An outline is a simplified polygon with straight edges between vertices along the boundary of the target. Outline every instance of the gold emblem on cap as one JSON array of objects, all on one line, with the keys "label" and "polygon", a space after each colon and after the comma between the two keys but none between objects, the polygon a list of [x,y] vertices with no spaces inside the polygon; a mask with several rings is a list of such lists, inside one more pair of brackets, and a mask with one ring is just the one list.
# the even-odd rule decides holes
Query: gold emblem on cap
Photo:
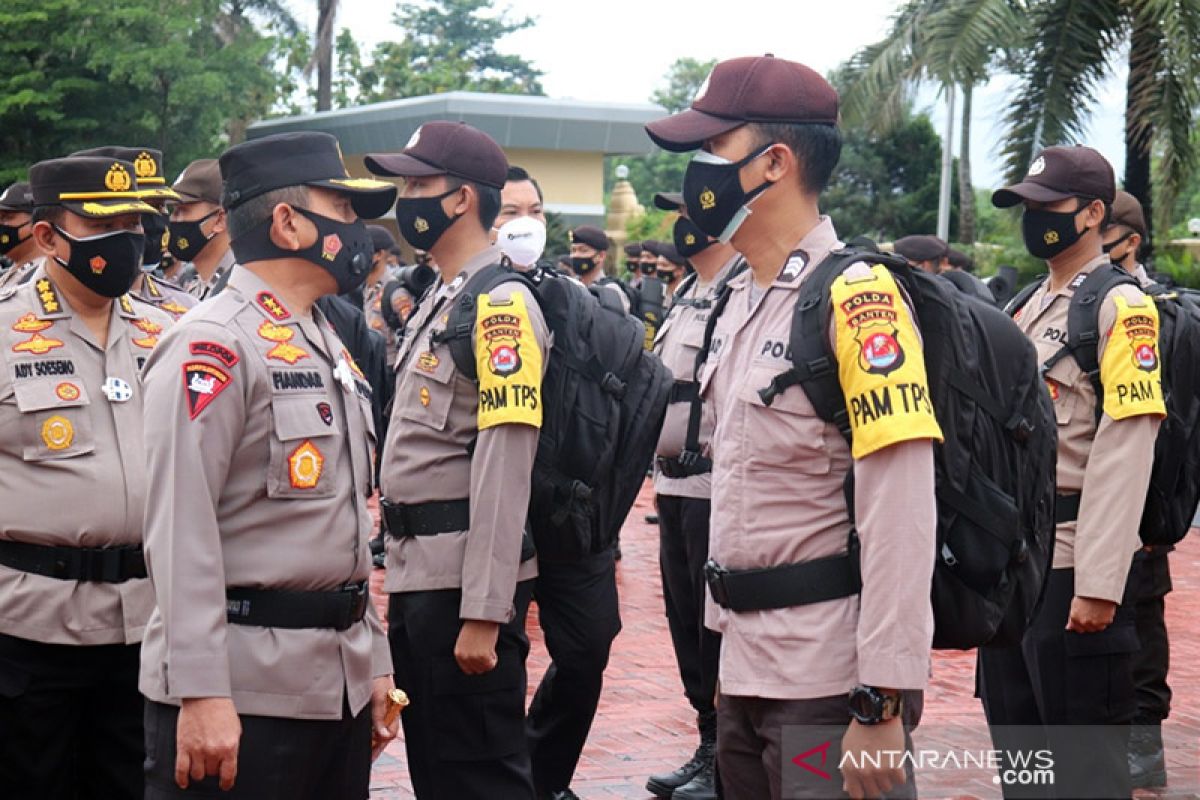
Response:
[{"label": "gold emblem on cap", "polygon": [[69,448],[73,441],[74,431],[71,422],[63,416],[56,415],[46,419],[41,428],[41,436],[47,448],[53,451],[60,451]]},{"label": "gold emblem on cap", "polygon": [[129,191],[133,184],[132,179],[123,165],[119,163],[114,163],[109,169],[104,180],[104,184],[107,189],[112,192],[124,192]]},{"label": "gold emblem on cap", "polygon": [[716,201],[715,193],[710,189],[706,187],[699,197],[702,210],[708,211],[713,209],[715,207]]},{"label": "gold emblem on cap", "polygon": [[1060,237],[1058,231],[1050,230],[1045,233],[1043,237],[1044,243],[1048,245],[1056,244],[1060,241]]},{"label": "gold emblem on cap", "polygon": [[135,174],[140,179],[152,177],[157,173],[157,165],[153,157],[148,152],[142,151],[136,158],[134,162]]},{"label": "gold emblem on cap", "polygon": [[429,230],[429,226],[426,220],[421,217],[417,217],[414,221],[414,228],[416,232],[421,233],[427,232]]}]

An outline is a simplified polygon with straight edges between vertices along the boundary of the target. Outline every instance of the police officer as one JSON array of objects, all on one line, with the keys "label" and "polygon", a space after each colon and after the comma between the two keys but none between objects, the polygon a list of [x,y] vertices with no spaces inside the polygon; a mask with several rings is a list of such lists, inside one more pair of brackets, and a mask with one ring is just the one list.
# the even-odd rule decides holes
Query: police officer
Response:
[{"label": "police officer", "polygon": [[933,235],[910,235],[897,240],[893,246],[894,251],[908,260],[912,266],[934,275],[940,275],[961,292],[992,305],[996,303],[992,293],[982,281],[952,263],[955,259],[961,263],[969,260],[966,255],[954,250],[945,242]]},{"label": "police officer", "polygon": [[371,759],[396,732],[383,724],[392,670],[385,637],[368,597],[370,516],[365,502],[372,485],[370,387],[315,304],[317,297],[353,289],[366,274],[371,244],[361,219],[376,217],[389,209],[396,190],[387,183],[349,178],[332,135],[306,132],[265,137],[232,147],[218,160],[226,188],[223,202],[237,260],[225,290],[190,313],[154,353],[146,368],[149,499],[146,510],[146,553],[158,603],[147,630],[139,685],[146,697],[146,798],[185,796],[188,789],[239,798],[367,798]]},{"label": "police officer", "polygon": [[640,281],[642,273],[640,264],[641,260],[642,246],[642,242],[639,241],[626,244],[623,249],[625,256],[625,267],[628,274],[628,279],[631,286],[636,287]]},{"label": "police officer", "polygon": [[388,258],[391,248],[395,246],[395,240],[387,229],[379,225],[369,225],[368,231],[372,241],[373,252],[371,270],[363,286],[362,309],[369,327],[383,338],[386,344],[386,362],[389,367],[394,361],[396,353],[396,331],[391,330],[384,315],[382,305],[383,293],[388,277]]},{"label": "police officer", "polygon": [[613,293],[625,314],[630,312],[631,305],[629,297],[618,281],[606,275],[606,265],[609,246],[608,237],[599,227],[587,225],[577,227],[569,232],[571,246],[570,257],[573,274],[586,286],[595,285]]},{"label": "police officer", "polygon": [[660,243],[657,248],[658,258],[656,266],[656,275],[663,284],[668,303],[687,272],[687,261],[673,243]]},{"label": "police officer", "polygon": [[134,164],[113,158],[79,157],[40,162],[30,169],[33,223],[29,232],[45,259],[24,283],[0,291],[0,356],[4,361],[0,382],[0,496],[6,512],[0,526],[0,750],[0,786],[5,796],[27,798],[141,798],[142,702],[137,690],[139,644],[154,601],[142,555],[142,507],[147,491],[142,425],[144,398],[138,370],[172,320],[126,293],[138,271],[143,247],[141,216],[156,212],[140,200]]},{"label": "police officer", "polygon": [[[1018,648],[980,648],[981,694],[990,725],[1045,725],[1047,743],[1056,752],[1055,787],[1061,796],[1130,796],[1126,730],[1136,708],[1130,661],[1138,643],[1129,577],[1152,464],[1155,438],[1165,409],[1161,392],[1157,310],[1136,286],[1119,285],[1099,300],[1099,382],[1106,390],[1099,399],[1091,381],[1065,347],[1071,299],[1094,270],[1108,263],[1101,232],[1116,192],[1112,167],[1096,150],[1081,146],[1045,148],[1032,163],[1023,181],[993,193],[993,204],[1001,208],[1023,204],[1022,231],[1028,252],[1047,261],[1049,277],[1016,314],[1016,322],[1036,346],[1058,422],[1056,539],[1052,565],[1040,610]],[[1064,734],[1064,726],[1086,726]]]},{"label": "police officer", "polygon": [[18,283],[44,260],[32,233],[33,223],[32,219],[33,203],[31,188],[28,182],[22,181],[10,185],[0,197],[0,256],[9,261],[9,266],[0,273],[0,289],[12,283]]},{"label": "police officer", "polygon": [[[1172,693],[1168,681],[1170,647],[1165,619],[1165,596],[1173,590],[1168,556],[1174,546],[1143,546],[1135,553],[1133,587],[1139,648],[1132,656],[1132,670],[1136,696],[1136,709],[1130,734],[1129,762],[1132,785],[1136,788],[1165,787],[1167,779],[1161,724],[1169,716]],[[1134,196],[1122,190],[1117,190],[1110,218],[1103,231],[1103,250],[1113,262],[1134,276],[1144,289],[1156,287],[1141,260],[1149,245],[1148,233],[1141,204]]]},{"label": "police officer", "polygon": [[[386,589],[389,593],[389,633],[397,678],[414,699],[403,718],[408,765],[417,798],[489,797],[504,800],[534,796],[523,724],[528,643],[523,626],[537,568],[531,547],[524,546],[532,467],[541,423],[541,381],[550,346],[549,333],[534,295],[520,283],[506,282],[478,299],[475,329],[468,333],[478,362],[478,383],[457,371],[446,332],[449,313],[473,275],[502,258],[489,239],[508,168],[502,149],[487,135],[461,122],[424,123],[414,134],[401,154],[368,155],[365,165],[376,174],[405,178],[395,212],[401,235],[415,248],[433,253],[442,277],[411,314],[395,365],[396,391],[381,470],[382,506],[388,529]],[[521,402],[495,403],[492,398],[519,394]]]},{"label": "police officer", "polygon": [[[767,56],[717,63],[689,109],[646,126],[656,144],[672,151],[701,150],[686,167],[683,193],[690,217],[702,232],[730,243],[746,258],[750,270],[729,282],[730,296],[716,323],[710,353],[698,378],[702,400],[714,410],[708,625],[722,633],[718,719],[718,760],[726,798],[827,797],[843,786],[852,797],[876,796],[906,782],[903,768],[892,768],[879,753],[906,748],[901,718],[919,716],[920,692],[928,681],[933,618],[930,597],[935,528],[933,441],[942,435],[929,405],[896,406],[890,414],[851,417],[853,450],[834,425],[821,421],[800,386],[785,388],[767,405],[759,393],[790,365],[786,346],[798,289],[814,266],[840,245],[831,221],[819,213],[818,201],[840,154],[837,93],[819,74],[800,64]],[[926,385],[924,360],[912,313],[887,269],[856,264],[834,282],[829,335],[838,356],[838,375],[846,396],[895,391],[898,383]],[[808,772],[784,783],[785,726],[819,725],[855,757],[832,784]],[[905,359],[887,371],[864,367],[856,334],[883,321]],[[844,484],[854,471],[854,524],[847,509]],[[852,578],[855,559],[861,567],[861,586]]]},{"label": "police officer", "polygon": [[[168,249],[175,259],[200,276],[208,276],[212,279],[209,297],[221,289],[220,276],[227,276],[234,262],[234,255],[231,249],[227,215],[221,204],[222,180],[218,162],[214,159],[200,159],[187,165],[172,186],[180,199],[171,212],[168,230]],[[193,305],[201,298],[193,291],[187,291]],[[188,303],[178,301],[182,306]]]},{"label": "police officer", "polygon": [[[716,711],[714,705],[721,636],[704,627],[705,582],[703,568],[708,558],[712,460],[709,448],[714,421],[710,408],[700,401],[695,375],[696,358],[714,300],[741,260],[733,248],[704,234],[687,217],[681,194],[657,193],[655,206],[682,214],[675,224],[675,249],[686,257],[696,271],[673,296],[672,304],[655,343],[655,351],[676,377],[658,445],[654,468],[654,482],[660,532],[660,569],[669,630],[686,698],[696,713],[701,742],[691,759],[675,771],[649,777],[646,789],[658,797],[679,800],[710,800],[715,797]],[[695,442],[688,441],[694,424]]]}]

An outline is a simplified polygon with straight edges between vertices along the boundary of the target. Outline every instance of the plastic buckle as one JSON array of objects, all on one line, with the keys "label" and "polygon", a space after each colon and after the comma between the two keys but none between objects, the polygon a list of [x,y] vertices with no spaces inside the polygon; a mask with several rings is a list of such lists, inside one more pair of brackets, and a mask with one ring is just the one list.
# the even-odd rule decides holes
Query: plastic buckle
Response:
[{"label": "plastic buckle", "polygon": [[713,600],[717,605],[723,608],[729,608],[729,599],[725,579],[729,575],[729,570],[721,566],[711,559],[704,564],[704,576]]},{"label": "plastic buckle", "polygon": [[604,390],[618,399],[623,398],[627,387],[625,382],[621,381],[613,372],[607,372],[601,381],[601,386]]}]

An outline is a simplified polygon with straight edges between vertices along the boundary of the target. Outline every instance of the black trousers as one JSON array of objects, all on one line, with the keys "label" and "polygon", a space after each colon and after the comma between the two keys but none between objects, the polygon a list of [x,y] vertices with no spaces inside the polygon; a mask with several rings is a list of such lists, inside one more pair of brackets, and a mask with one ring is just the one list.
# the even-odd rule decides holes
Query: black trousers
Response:
[{"label": "black trousers", "polygon": [[1158,725],[1169,716],[1172,693],[1168,681],[1170,649],[1165,617],[1165,596],[1172,588],[1168,557],[1169,547],[1156,547],[1150,551],[1140,551],[1135,558],[1135,568],[1140,571],[1136,592],[1136,625],[1141,647],[1133,656],[1132,666],[1136,695],[1135,723],[1142,725]]},{"label": "black trousers", "polygon": [[[1127,760],[1128,728],[1136,710],[1131,660],[1138,643],[1131,587],[1138,576],[1131,570],[1124,598],[1111,625],[1100,633],[1082,634],[1065,630],[1074,591],[1074,569],[1051,569],[1042,607],[1019,647],[981,647],[978,656],[979,692],[997,749],[1037,750],[1048,746],[1055,752],[1054,790],[1059,798],[1131,797]],[[1020,787],[1005,786],[1005,797],[1021,797]],[[1038,796],[1046,796],[1047,787],[1029,787]],[[1003,726],[1029,726],[1023,731],[1005,730]]]},{"label": "black trousers", "polygon": [[686,697],[693,708],[701,715],[712,714],[719,662],[721,636],[703,625],[706,588],[703,567],[708,558],[710,500],[657,495],[660,535],[660,566],[667,621]]},{"label": "black trousers", "polygon": [[517,584],[514,619],[500,626],[496,649],[499,663],[488,673],[473,676],[462,673],[453,655],[462,622],[459,613],[462,592],[458,589],[390,594],[388,629],[397,686],[407,691],[412,703],[401,715],[411,781],[416,796],[422,800],[457,800],[461,798],[493,798],[497,800],[528,800],[534,796],[523,724],[526,687],[525,661],[530,647],[524,628],[532,588],[532,580]]},{"label": "black trousers", "polygon": [[[846,798],[842,788],[842,776],[835,768],[840,761],[841,739],[851,722],[846,694],[814,699],[786,700],[722,695],[718,712],[718,764],[721,775],[722,796],[728,800],[780,800],[784,798]],[[799,753],[794,750],[784,752],[787,745],[802,747],[819,744],[823,740],[833,743],[832,751],[820,764],[825,767],[826,776],[784,769],[784,764]],[[923,712],[923,691],[904,691],[903,719],[906,749],[912,749],[911,731],[918,726]],[[893,788],[886,796],[890,799],[917,797],[912,765],[906,765],[907,783]],[[785,728],[794,727],[797,738],[787,742]]]},{"label": "black trousers", "polygon": [[17,800],[119,800],[142,797],[142,762],[143,754],[142,699],[137,688],[140,646],[136,645],[79,646],[41,643],[0,634],[0,796]]},{"label": "black trousers", "polygon": [[596,713],[612,643],[621,627],[616,587],[614,551],[608,550],[573,561],[540,561],[534,590],[539,617],[551,663],[530,705],[526,726],[535,787],[541,794],[568,788]]},{"label": "black trousers", "polygon": [[239,715],[242,731],[238,752],[238,766],[234,787],[228,792],[220,790],[216,775],[198,782],[190,779],[187,790],[178,788],[174,778],[179,707],[147,701],[145,705],[145,800],[166,800],[170,798],[217,798],[223,800],[364,800],[369,794],[371,763],[371,708],[367,705],[355,717],[345,706],[342,720],[306,720],[247,715]]}]

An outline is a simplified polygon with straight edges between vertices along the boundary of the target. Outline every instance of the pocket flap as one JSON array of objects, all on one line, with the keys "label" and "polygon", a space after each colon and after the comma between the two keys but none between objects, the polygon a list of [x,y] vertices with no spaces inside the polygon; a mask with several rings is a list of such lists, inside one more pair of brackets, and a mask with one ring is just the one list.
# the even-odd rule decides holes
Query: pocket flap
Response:
[{"label": "pocket flap", "polygon": [[318,397],[286,397],[274,396],[272,400],[272,412],[276,437],[281,441],[289,441],[295,439],[327,436],[340,433],[337,416],[328,401]]},{"label": "pocket flap", "polygon": [[15,383],[14,390],[17,405],[22,414],[54,408],[66,408],[86,406],[90,402],[86,386],[79,380],[41,380],[21,380]]}]

